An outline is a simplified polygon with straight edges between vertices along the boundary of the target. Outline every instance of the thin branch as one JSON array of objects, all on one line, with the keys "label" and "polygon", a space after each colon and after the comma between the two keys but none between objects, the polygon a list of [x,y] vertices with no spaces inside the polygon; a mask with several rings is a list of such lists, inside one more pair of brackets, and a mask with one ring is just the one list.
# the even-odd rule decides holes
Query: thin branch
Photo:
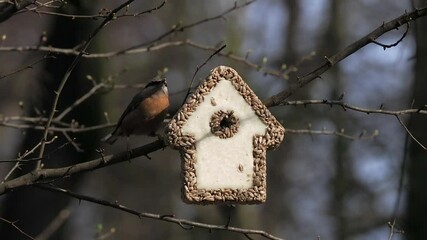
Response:
[{"label": "thin branch", "polygon": [[187,29],[215,20],[219,19],[223,19],[226,15],[232,12],[241,8],[243,8],[255,2],[255,0],[252,0],[247,2],[240,5],[239,5],[235,2],[233,7],[217,15],[212,17],[208,17],[198,21],[185,25],[182,26],[179,24],[174,25],[170,30],[162,34],[156,38],[152,40],[145,43],[139,44],[135,46],[130,47],[120,51],[117,53],[119,54],[135,49],[146,46],[149,49],[158,44],[158,42],[169,36],[178,32],[182,32],[186,30]]},{"label": "thin branch", "polygon": [[227,45],[223,45],[207,58],[201,65],[196,67],[196,71],[194,73],[190,82],[186,96],[185,95],[184,100],[183,104],[184,104],[192,89],[192,86],[195,78],[198,72],[202,67],[206,65],[209,60],[214,56],[221,52],[226,46]]},{"label": "thin branch", "polygon": [[[17,116],[1,116],[0,119],[0,125],[3,125],[3,123],[8,123],[17,121],[18,122],[23,122],[30,123],[34,125],[41,125],[47,122],[48,119],[46,117],[38,116],[40,117],[35,117]],[[70,127],[71,125],[67,123],[53,120],[52,123],[53,123],[60,126]]]},{"label": "thin branch", "polygon": [[[3,182],[6,181],[16,169],[20,167],[20,165],[21,161],[29,155],[33,153],[34,151],[40,147],[41,143],[40,142],[34,146],[31,150],[27,151],[21,156],[20,155],[16,162],[16,163],[12,168],[6,175],[3,179],[2,183]],[[7,160],[3,162],[12,162]],[[38,158],[37,160],[39,160]]]},{"label": "thin branch", "polygon": [[[94,160],[65,167],[59,168],[41,169],[24,175],[11,180],[0,183],[0,195],[16,188],[37,183],[44,180],[49,180],[67,177],[79,173],[90,171],[108,166],[114,164],[130,160],[141,156],[145,156],[153,152],[165,147],[164,141],[158,140],[151,143],[131,150],[118,153],[113,155],[103,156]],[[309,134],[330,135],[334,135],[346,138],[350,140],[365,139],[373,138],[380,133],[376,131],[369,135],[363,132],[357,136],[348,135],[341,131],[314,130],[308,129],[297,130],[291,129],[287,129],[287,133],[302,134]]]},{"label": "thin branch", "polygon": [[395,116],[401,125],[412,139],[421,147],[425,150],[427,149],[423,144],[416,139],[403,122],[399,116],[405,114],[427,114],[427,110],[423,110],[426,106],[425,104],[422,108],[416,109],[409,109],[393,111],[389,110],[377,109],[370,109],[353,106],[345,103],[341,101],[321,100],[300,100],[298,101],[285,101],[279,104],[282,105],[291,105],[293,106],[302,105],[304,106],[312,104],[323,104],[332,106],[337,105],[342,107],[344,111],[348,109],[368,114],[373,113],[391,115]]},{"label": "thin branch", "polygon": [[427,114],[427,110],[419,109],[410,109],[396,110],[372,109],[364,108],[352,105],[347,104],[340,100],[297,100],[295,101],[284,101],[279,104],[279,105],[288,106],[296,106],[319,105],[325,105],[334,106],[332,105],[340,106],[345,110],[349,109],[352,110],[368,114],[374,113],[375,114],[381,114],[397,116],[397,115],[412,114],[414,113],[419,114]]},{"label": "thin branch", "polygon": [[[35,162],[39,160],[45,159],[45,157],[41,158],[35,158],[19,159],[20,158],[14,159],[2,159],[1,158],[0,163],[22,163]],[[8,179],[3,179],[6,180]]]},{"label": "thin branch", "polygon": [[427,15],[427,7],[422,7],[424,8],[417,9],[409,13],[406,13],[401,16],[386,23],[385,23],[365,36],[353,43],[331,57],[325,57],[326,60],[324,64],[314,70],[301,78],[297,78],[297,80],[284,90],[279,93],[264,100],[263,103],[268,107],[276,106],[292,95],[298,90],[312,81],[328,70],[342,60],[346,58],[370,43],[385,33],[395,29],[409,22],[415,21],[416,19]]},{"label": "thin branch", "polygon": [[384,44],[377,41],[373,39],[371,39],[372,43],[376,44],[382,47],[383,47],[384,50],[388,49],[386,48],[391,48],[397,46],[406,36],[409,31],[410,25],[409,23],[406,23],[406,29],[404,33],[403,34],[400,39],[398,39],[395,43],[391,44]]},{"label": "thin branch", "polygon": [[[344,110],[351,110],[363,113],[370,114],[380,114],[397,116],[401,115],[410,114],[427,114],[427,110],[424,110],[427,106],[423,106],[422,108],[414,109],[416,108],[397,110],[373,109],[360,107],[348,104],[340,100],[297,100],[295,101],[285,101],[279,104],[285,106],[297,106],[318,105],[339,106]],[[37,125],[38,123],[42,123],[47,120],[44,118],[36,118],[16,116],[10,117],[4,117],[3,120],[0,120],[0,125],[7,127],[19,129],[26,129],[45,130],[42,126]],[[97,130],[108,128],[114,126],[114,123],[104,124],[87,127],[82,126],[82,127],[75,123],[68,124],[59,121],[55,121],[56,125],[57,124],[61,123],[62,127],[55,126],[48,129],[53,132],[65,132],[78,133]],[[28,122],[33,124],[19,124],[11,123],[10,120]],[[114,88],[123,88],[128,87],[127,85],[115,85]],[[85,99],[93,92],[91,90],[89,94],[81,97]],[[134,87],[140,87],[139,85]],[[186,88],[185,91],[189,91]],[[74,103],[72,106],[76,104]]]},{"label": "thin branch", "polygon": [[396,226],[397,225],[395,219],[393,222],[389,222],[387,223],[390,229],[389,238],[387,239],[392,240],[395,233],[403,234],[405,233],[404,230],[401,229]]},{"label": "thin branch", "polygon": [[[15,161],[9,160],[1,160],[0,162],[15,162],[15,164],[11,169],[6,175],[3,179],[2,183],[4,183],[12,174],[16,169],[20,168],[21,164],[21,163],[26,162],[37,161],[41,160],[41,158],[37,158],[33,160],[25,160],[26,157],[33,153],[40,147],[42,143],[40,142],[34,146],[31,150],[27,151]],[[57,136],[54,136],[51,140],[47,141],[46,144],[50,144],[53,142],[57,139]]]},{"label": "thin branch", "polygon": [[60,114],[53,119],[56,121],[60,121],[70,112],[76,107],[82,103],[96,93],[97,91],[98,90],[106,86],[104,85],[106,84],[100,83],[94,86],[86,93],[78,99],[67,108],[60,113]]},{"label": "thin branch", "polygon": [[[174,41],[159,43],[154,46],[133,48],[129,50],[114,51],[99,53],[88,53],[82,56],[82,58],[109,58],[122,55],[138,54],[160,50],[171,47],[186,46],[201,50],[214,52],[218,49],[214,46],[204,45],[187,39],[180,41]],[[283,70],[278,70],[270,69],[264,66],[248,60],[248,56],[240,56],[229,52],[227,53],[218,53],[218,55],[240,63],[257,71],[261,72],[265,75],[269,75],[287,80],[288,74],[294,71],[298,66],[306,61],[311,59],[314,53],[311,53],[307,56],[305,56],[295,64],[290,66]],[[72,48],[58,48],[47,46],[29,46],[7,47],[0,47],[0,52],[24,52],[28,51],[45,52],[67,55],[78,55],[79,52]]]},{"label": "thin branch", "polygon": [[[19,163],[23,163],[34,162],[39,160],[48,159],[58,151],[70,144],[73,144],[74,139],[72,139],[67,142],[62,144],[43,156],[42,158],[37,158],[39,157],[33,158],[25,158],[30,154],[31,150],[30,152],[27,151],[25,152],[26,154],[16,159],[12,159],[0,160],[0,163],[8,163],[12,162]],[[49,144],[51,143],[58,138],[55,136],[48,142]],[[32,152],[34,148],[34,150],[42,144],[40,143],[38,143],[32,150]]]},{"label": "thin branch", "polygon": [[415,137],[406,126],[403,122],[399,116],[396,116],[396,117],[401,125],[405,130],[410,137],[423,149],[427,151],[427,149],[422,143],[418,141]]},{"label": "thin branch", "polygon": [[20,68],[4,75],[0,76],[0,79],[6,78],[10,76],[23,71],[27,69],[33,69],[33,65],[34,66],[38,64],[46,59],[50,58],[54,58],[56,57],[49,54],[47,55],[46,55],[32,63],[22,68]]},{"label": "thin branch", "polygon": [[[62,118],[70,112],[76,107],[81,104],[93,95],[97,93],[98,90],[103,88],[112,89],[137,88],[142,88],[147,84],[111,84],[111,86],[104,83],[100,83],[95,85],[92,89],[78,99],[52,120],[52,124],[60,126],[67,127],[68,129],[59,130],[61,132],[66,132],[70,130],[69,132],[76,132],[75,129],[81,129],[78,122],[72,121],[71,123],[61,122]],[[0,116],[0,126],[2,126],[20,129],[27,129],[29,128],[39,130],[44,130],[44,128],[40,126],[43,125],[48,121],[48,118],[40,116],[38,117],[14,116]],[[57,132],[58,129],[55,127],[49,129]],[[22,123],[24,124],[17,124],[13,122]],[[111,127],[109,125],[104,127]],[[80,130],[76,131],[80,133]],[[91,130],[96,130],[92,128]]]},{"label": "thin branch", "polygon": [[77,152],[84,152],[84,150],[79,147],[78,143],[75,142],[75,138],[71,138],[67,132],[62,132],[63,136],[67,139],[68,142],[66,143],[70,143],[74,148]]},{"label": "thin branch", "polygon": [[[97,130],[113,127],[116,124],[110,123],[105,123],[107,124],[93,125],[95,126],[86,127],[82,126],[82,127],[77,126],[65,127],[51,127],[50,126],[49,131],[54,132],[65,132],[78,133]],[[0,125],[7,127],[19,129],[31,129],[44,131],[45,127],[37,125],[25,124],[19,124],[4,122],[0,122]]]},{"label": "thin branch", "polygon": [[[269,75],[287,80],[289,73],[295,71],[296,67],[303,63],[307,60],[311,59],[312,54],[311,52],[308,56],[304,56],[303,58],[293,65],[284,70],[279,70],[269,69],[263,65],[258,64],[248,60],[248,56],[240,56],[232,53],[231,51],[227,53],[218,53],[218,55],[235,61],[240,63],[257,71],[261,72],[265,75]],[[209,51],[216,51],[217,49],[211,46],[200,44],[190,40],[187,40],[181,44],[183,44],[197,49]],[[1,52],[1,46],[0,49]]]},{"label": "thin branch", "polygon": [[332,135],[345,138],[346,139],[354,141],[355,140],[361,140],[372,139],[378,136],[379,135],[379,131],[378,130],[374,130],[371,134],[366,134],[364,131],[359,134],[354,135],[350,135],[345,133],[344,129],[343,129],[339,131],[332,131],[324,129],[320,130],[304,129],[291,129],[287,128],[285,133],[296,134],[319,135]]},{"label": "thin branch", "polygon": [[[108,14],[102,13],[92,15],[72,14],[68,14],[55,12],[39,10],[39,9],[44,6],[38,6],[36,7],[27,9],[24,11],[17,12],[19,13],[30,12],[32,12],[43,15],[49,15],[68,18],[75,19],[91,19],[93,20],[104,19],[108,17]],[[165,0],[158,5],[150,9],[135,13],[125,13],[118,15],[116,15],[116,18],[129,17],[134,17],[142,15],[148,13],[150,13],[161,8],[165,5],[167,1]]]},{"label": "thin branch", "polygon": [[22,9],[31,4],[36,0],[11,0],[9,1],[1,1],[0,4],[0,22],[2,22],[8,19],[14,15],[18,10]]},{"label": "thin branch", "polygon": [[[401,203],[403,192],[405,178],[405,174],[407,170],[406,168],[409,157],[409,147],[410,143],[409,138],[409,134],[405,134],[404,149],[402,156],[402,160],[400,168],[399,180],[398,184],[396,201],[394,205],[392,214],[391,218],[392,220],[389,224],[390,231],[388,240],[392,240],[394,235],[397,221],[398,217],[399,210]],[[411,118],[409,121],[409,126],[411,126]],[[414,101],[412,101],[411,108],[414,103]]]},{"label": "thin branch", "polygon": [[149,154],[165,147],[164,141],[158,140],[157,141],[132,149],[129,151],[124,151],[113,155],[103,156],[94,160],[58,168],[44,168],[37,171],[33,171],[13,179],[0,183],[0,195],[20,187],[34,184],[41,181],[64,178],[75,174],[90,171],[112,165],[118,163],[128,161],[135,158]]},{"label": "thin branch", "polygon": [[4,218],[0,217],[0,220],[9,224],[21,233],[21,234],[30,239],[33,239],[34,240],[34,238],[25,232],[21,229],[15,224],[18,221],[10,221]]},{"label": "thin branch", "polygon": [[164,215],[156,214],[152,213],[140,212],[117,203],[117,201],[111,202],[105,200],[92,197],[75,193],[68,190],[56,187],[38,184],[33,186],[39,188],[46,190],[63,194],[77,199],[80,201],[86,201],[116,209],[136,216],[140,218],[146,218],[168,222],[174,223],[182,227],[187,226],[194,228],[208,229],[209,231],[216,230],[226,231],[250,235],[258,235],[268,239],[278,240],[283,239],[261,230],[248,229],[233,227],[221,225],[207,224],[174,217],[174,215]]},{"label": "thin branch", "polygon": [[[74,69],[78,63],[81,57],[89,46],[93,39],[99,32],[99,31],[111,21],[115,19],[114,17],[116,13],[134,1],[135,0],[128,0],[120,5],[109,13],[107,17],[90,35],[84,44],[81,50],[70,65],[64,75],[56,92],[55,91],[55,96],[49,116],[45,128],[41,142],[42,143],[38,157],[42,157],[44,153],[45,144],[51,123],[57,110],[56,109],[59,99],[61,93],[71,73]],[[41,161],[37,162],[36,171],[41,168]]]}]

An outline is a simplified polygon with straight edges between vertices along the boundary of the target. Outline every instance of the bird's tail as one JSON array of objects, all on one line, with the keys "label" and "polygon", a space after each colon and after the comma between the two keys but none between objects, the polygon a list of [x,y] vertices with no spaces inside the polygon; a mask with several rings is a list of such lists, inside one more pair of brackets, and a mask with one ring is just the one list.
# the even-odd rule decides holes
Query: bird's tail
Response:
[{"label": "bird's tail", "polygon": [[119,136],[115,134],[111,133],[109,134],[100,140],[103,142],[105,142],[110,144],[114,144],[117,140]]}]

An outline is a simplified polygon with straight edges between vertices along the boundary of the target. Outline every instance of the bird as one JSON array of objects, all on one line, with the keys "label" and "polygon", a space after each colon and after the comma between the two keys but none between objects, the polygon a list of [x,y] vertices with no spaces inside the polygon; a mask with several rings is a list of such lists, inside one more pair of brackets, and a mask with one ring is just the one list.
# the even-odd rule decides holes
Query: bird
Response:
[{"label": "bird", "polygon": [[164,78],[150,81],[140,92],[135,95],[119,119],[114,130],[102,139],[100,140],[113,145],[120,136],[125,136],[129,142],[129,135],[141,135],[156,136],[156,131],[162,124],[167,114],[169,103],[169,97],[166,79]]}]

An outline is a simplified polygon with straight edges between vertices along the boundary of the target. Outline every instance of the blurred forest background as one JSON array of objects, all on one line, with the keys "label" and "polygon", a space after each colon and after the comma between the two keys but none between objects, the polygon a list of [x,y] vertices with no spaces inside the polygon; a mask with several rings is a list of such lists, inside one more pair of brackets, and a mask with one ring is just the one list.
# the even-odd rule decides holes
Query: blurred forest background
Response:
[{"label": "blurred forest background", "polygon": [[[195,70],[222,44],[227,44],[222,56],[215,56],[197,73],[196,82],[206,77],[211,69],[219,65],[228,65],[236,70],[262,100],[285,89],[299,76],[303,76],[322,64],[327,56],[335,54],[382,24],[418,7],[426,7],[426,1],[376,0],[260,0],[252,2],[173,0],[151,13],[117,18],[103,28],[86,51],[90,53],[114,52],[136,47],[151,50],[97,57],[84,56],[72,73],[59,99],[58,111],[64,110],[91,89],[94,81],[107,83],[111,88],[102,88],[64,117],[64,121],[90,126],[108,123],[105,114],[112,123],[116,121],[138,88],[159,75],[167,76],[172,103],[171,114],[179,108]],[[408,135],[399,118],[422,144],[427,145],[426,114],[401,115],[369,114],[326,104],[293,104],[269,108],[288,130],[282,144],[277,150],[268,152],[268,201],[261,205],[236,206],[231,212],[231,226],[262,230],[285,239],[359,239],[423,239],[427,230],[426,216],[427,212],[427,152]],[[40,142],[43,131],[34,127],[38,123],[14,122],[16,126],[8,125],[3,118],[15,116],[47,116],[51,108],[55,90],[75,56],[39,50],[38,46],[79,50],[82,43],[103,19],[69,16],[106,14],[122,2],[108,0],[100,1],[69,0],[65,5],[62,1],[49,1],[56,8],[31,5],[0,24],[0,159],[14,159]],[[114,209],[29,186],[20,188],[0,196],[0,239],[30,239],[4,220],[13,221],[22,230],[36,239],[246,239],[244,235],[226,231],[212,231],[196,228],[186,231],[176,224],[134,216]],[[375,44],[370,44],[354,53],[286,100],[337,100],[360,108],[395,110],[419,108],[427,104],[427,20],[420,18],[410,24],[409,33],[397,46],[385,49]],[[144,157],[58,180],[54,184],[81,194],[119,203],[137,211],[165,214],[210,224],[226,225],[230,209],[226,207],[185,205],[181,200],[180,158],[177,151],[167,148],[151,154],[151,161]],[[102,146],[106,155],[126,150],[126,141],[122,140],[111,146],[104,146],[98,140],[112,129],[104,127],[97,130],[78,133],[52,132],[59,137],[46,147],[50,157],[44,163],[46,167],[66,166],[100,157],[96,150]],[[162,1],[134,1],[126,10],[130,13],[137,13],[160,5]],[[405,33],[406,25],[377,39],[380,43],[393,44]],[[156,139],[145,137],[132,137],[131,147],[141,146]],[[15,163],[0,162],[0,176],[3,180]],[[24,164],[8,178],[16,177],[34,168],[33,164]],[[167,31],[201,21],[206,20],[160,39]],[[8,47],[36,46],[32,51],[16,51]],[[278,77],[265,73],[270,69],[285,73]],[[193,44],[171,44],[189,39]],[[74,138],[79,145],[70,144],[60,147]],[[54,15],[45,12],[63,13],[67,16]],[[155,48],[166,42],[169,47]],[[263,237],[250,235],[256,240]]]}]

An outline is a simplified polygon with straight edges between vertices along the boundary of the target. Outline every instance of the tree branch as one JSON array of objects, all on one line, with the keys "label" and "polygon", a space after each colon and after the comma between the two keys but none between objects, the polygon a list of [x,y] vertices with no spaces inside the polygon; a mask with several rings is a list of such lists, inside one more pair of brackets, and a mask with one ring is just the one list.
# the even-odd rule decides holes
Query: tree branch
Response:
[{"label": "tree branch", "polygon": [[22,68],[20,68],[4,75],[0,76],[0,79],[6,78],[10,76],[23,71],[27,69],[33,69],[33,65],[34,66],[43,61],[46,59],[50,58],[54,58],[56,57],[49,54],[46,55],[34,62]]},{"label": "tree branch", "polygon": [[261,230],[247,229],[241,228],[222,225],[207,224],[199,222],[192,221],[185,219],[177,218],[173,215],[163,215],[152,213],[140,212],[129,208],[121,204],[116,201],[114,203],[105,200],[92,197],[75,193],[68,190],[56,187],[38,184],[33,187],[35,187],[53,192],[60,193],[77,199],[81,201],[86,201],[116,209],[136,216],[140,218],[147,218],[161,221],[174,223],[180,226],[186,230],[190,230],[194,228],[208,229],[209,231],[216,230],[226,231],[249,235],[258,235],[268,239],[279,240],[283,239]]},{"label": "tree branch", "polygon": [[427,114],[427,110],[423,110],[426,106],[420,109],[412,109],[414,108],[409,109],[395,110],[375,109],[371,109],[350,105],[340,100],[297,100],[295,101],[284,101],[280,103],[280,105],[287,106],[300,106],[315,105],[319,105],[340,106],[341,106],[345,112],[347,109],[368,114],[380,114],[398,116],[396,115],[412,114],[416,113],[417,114]]},{"label": "tree branch", "polygon": [[360,134],[354,135],[350,135],[345,133],[344,128],[339,131],[333,131],[324,129],[320,130],[306,129],[291,129],[287,128],[285,133],[296,134],[319,135],[333,135],[354,141],[355,140],[359,140],[372,139],[378,136],[379,135],[379,131],[378,130],[374,130],[371,134],[366,134],[366,131],[362,131]]},{"label": "tree branch", "polygon": [[426,15],[427,15],[427,7],[422,7],[424,8],[417,9],[412,12],[403,14],[399,17],[388,22],[383,24],[379,27],[360,39],[345,48],[331,57],[325,57],[326,60],[324,64],[319,67],[308,74],[298,79],[285,90],[284,90],[279,93],[264,100],[263,103],[268,107],[276,106],[293,94],[299,89],[306,85],[334,66],[339,62],[375,40],[376,39],[385,33],[395,29],[407,23],[415,20]]},{"label": "tree branch", "polygon": [[[46,11],[39,10],[40,7],[44,7],[43,4],[42,6],[38,6],[34,8],[28,9],[25,11],[18,12],[20,13],[27,12],[33,12],[39,14],[50,15],[54,16],[70,18],[74,20],[75,19],[90,19],[95,20],[100,19],[104,19],[108,17],[108,14],[102,13],[101,13],[94,15],[69,14],[63,13],[54,12]],[[141,12],[133,13],[128,13],[128,12],[118,15],[114,16],[117,18],[128,17],[135,17],[143,14],[150,13],[161,8],[165,5],[167,1],[165,0],[161,2],[161,3],[154,7],[150,9]]]},{"label": "tree branch", "polygon": [[[159,43],[153,46],[134,48],[127,50],[93,53],[87,53],[81,57],[84,58],[92,59],[97,58],[109,58],[117,56],[126,55],[137,54],[156,51],[171,47],[188,46],[197,49],[214,52],[218,49],[214,46],[211,46],[198,43],[188,39],[184,40]],[[287,80],[288,76],[291,72],[295,72],[297,67],[306,61],[311,59],[316,53],[311,53],[301,59],[296,63],[282,70],[277,70],[268,68],[262,64],[258,64],[252,61],[248,60],[248,55],[244,56],[240,56],[231,52],[223,53],[219,52],[217,55],[227,58],[240,63],[246,66],[261,72],[265,75],[269,75]],[[69,55],[78,55],[79,52],[73,48],[59,48],[48,46],[19,46],[15,47],[7,46],[0,46],[0,52],[42,52]]]},{"label": "tree branch", "polygon": [[0,220],[9,224],[13,227],[23,235],[27,238],[29,239],[33,239],[34,240],[34,238],[21,229],[15,224],[18,221],[10,221],[4,218],[0,217]]},{"label": "tree branch", "polygon": [[0,22],[2,22],[8,19],[16,13],[17,11],[22,9],[29,5],[34,3],[36,1],[34,0],[2,0],[4,1],[0,1]]},{"label": "tree branch", "polygon": [[[100,31],[103,28],[111,21],[113,20],[116,13],[134,1],[135,0],[128,0],[120,5],[116,8],[110,12],[104,21],[93,31],[85,42],[82,48],[79,53],[74,59],[66,71],[63,78],[60,83],[59,87],[55,93],[55,97],[52,106],[45,128],[41,142],[41,145],[39,154],[39,158],[43,157],[45,146],[45,144],[51,123],[55,115],[57,110],[56,108],[59,101],[60,95],[71,73],[77,65],[81,57],[85,52],[94,38]],[[41,160],[37,162],[36,170],[41,169],[42,165]]]},{"label": "tree branch", "polygon": [[196,76],[200,69],[207,64],[208,61],[214,56],[221,52],[226,46],[227,45],[224,45],[219,48],[204,61],[200,66],[198,65],[196,66],[196,70],[193,75],[190,82],[186,96],[184,98],[182,105],[185,104],[186,101],[191,92],[193,83]]},{"label": "tree branch", "polygon": [[101,156],[100,158],[86,162],[60,168],[50,168],[35,170],[31,172],[16,178],[0,183],[0,195],[1,195],[11,190],[24,186],[32,185],[38,183],[42,181],[68,177],[77,173],[85,172],[93,170],[133,159],[137,157],[144,156],[150,153],[165,147],[165,144],[160,140],[156,141],[146,145],[112,155],[106,156]]},{"label": "tree branch", "polygon": [[406,126],[403,122],[399,116],[396,116],[396,117],[400,124],[405,130],[410,137],[424,150],[427,151],[427,149],[422,143],[418,141],[415,137]]}]

